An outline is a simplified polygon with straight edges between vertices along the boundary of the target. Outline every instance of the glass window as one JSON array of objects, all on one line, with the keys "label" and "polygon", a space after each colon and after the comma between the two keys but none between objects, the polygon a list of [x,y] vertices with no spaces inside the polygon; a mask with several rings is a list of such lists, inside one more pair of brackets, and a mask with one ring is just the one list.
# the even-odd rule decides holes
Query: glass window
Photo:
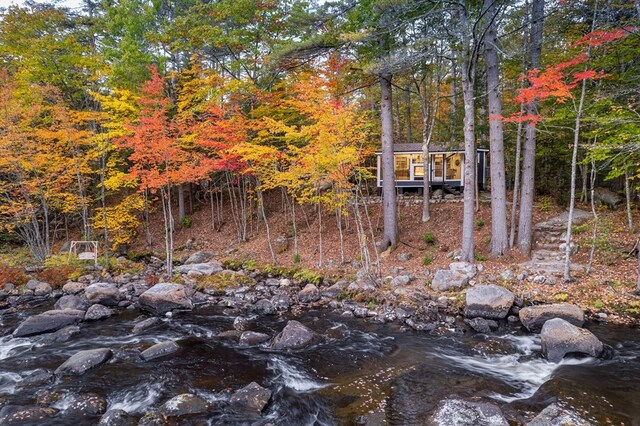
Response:
[{"label": "glass window", "polygon": [[452,154],[447,157],[446,166],[446,180],[461,180],[461,175],[463,164],[462,158],[462,154]]},{"label": "glass window", "polygon": [[435,154],[437,155],[433,155],[433,177],[441,180],[443,176],[443,155],[441,154]]},{"label": "glass window", "polygon": [[424,177],[424,167],[422,166],[414,166],[414,179],[417,179],[422,180]]},{"label": "glass window", "polygon": [[403,154],[398,155],[394,155],[395,176],[396,180],[410,180],[409,155]]},{"label": "glass window", "polygon": [[411,159],[413,164],[422,164],[423,162],[423,154],[412,154]]}]

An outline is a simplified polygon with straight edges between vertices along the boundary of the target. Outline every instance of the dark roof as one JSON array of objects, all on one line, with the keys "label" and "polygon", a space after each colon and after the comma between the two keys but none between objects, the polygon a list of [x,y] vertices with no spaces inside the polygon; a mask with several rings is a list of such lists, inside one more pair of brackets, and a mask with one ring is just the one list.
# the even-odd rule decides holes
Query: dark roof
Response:
[{"label": "dark roof", "polygon": [[[429,152],[459,152],[464,151],[464,146],[451,146],[451,144],[447,144],[439,142],[431,142],[429,146]],[[394,152],[422,152],[422,143],[394,143]],[[485,150],[485,148],[477,148],[481,150]]]}]

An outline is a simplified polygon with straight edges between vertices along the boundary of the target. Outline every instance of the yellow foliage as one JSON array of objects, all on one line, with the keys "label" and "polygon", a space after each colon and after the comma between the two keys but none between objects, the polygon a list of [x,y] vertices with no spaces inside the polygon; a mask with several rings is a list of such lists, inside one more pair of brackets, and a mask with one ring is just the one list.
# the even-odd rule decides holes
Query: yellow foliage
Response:
[{"label": "yellow foliage", "polygon": [[[138,226],[140,225],[139,214],[144,208],[144,201],[143,196],[139,193],[135,193],[126,197],[117,205],[106,208],[107,224],[111,248],[115,250],[119,245],[129,244],[135,239]],[[97,208],[94,220],[97,228],[104,223],[104,216],[101,208]]]}]

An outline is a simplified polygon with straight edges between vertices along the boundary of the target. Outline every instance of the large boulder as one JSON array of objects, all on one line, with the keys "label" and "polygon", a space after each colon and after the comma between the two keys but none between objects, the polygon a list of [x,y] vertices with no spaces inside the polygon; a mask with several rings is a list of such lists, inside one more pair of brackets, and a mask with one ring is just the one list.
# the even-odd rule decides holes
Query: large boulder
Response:
[{"label": "large boulder", "polygon": [[560,318],[556,318],[546,321],[542,328],[541,335],[541,339],[542,355],[550,361],[554,362],[558,362],[562,360],[566,354],[573,353],[585,354],[594,357],[600,356],[603,352],[604,346],[600,340],[588,330],[580,328]]},{"label": "large boulder", "polygon": [[269,340],[270,336],[264,333],[255,332],[251,331],[244,331],[240,337],[239,340],[240,345],[245,346],[254,346]]},{"label": "large boulder", "polygon": [[165,342],[161,342],[154,345],[141,352],[140,356],[143,360],[147,361],[166,356],[177,352],[180,350],[180,346],[174,341],[167,341]]},{"label": "large boulder", "polygon": [[519,312],[519,317],[522,324],[531,332],[540,332],[545,322],[554,318],[560,318],[578,327],[582,327],[584,323],[584,314],[582,310],[579,306],[572,304],[553,304],[549,305],[541,305],[522,308]]},{"label": "large boulder", "polygon": [[65,413],[67,415],[80,417],[101,415],[106,412],[107,404],[107,400],[102,396],[92,393],[78,395],[70,404]]},{"label": "large boulder", "polygon": [[203,414],[209,411],[209,403],[202,398],[196,395],[187,393],[175,396],[160,407],[159,412],[166,417],[177,417],[190,415]]},{"label": "large boulder", "polygon": [[59,377],[66,375],[81,375],[90,369],[101,365],[108,361],[112,357],[113,353],[109,348],[100,348],[98,349],[87,350],[78,352],[72,356],[55,370],[55,375]]},{"label": "large boulder", "polygon": [[183,285],[172,283],[158,283],[140,295],[139,300],[142,309],[161,315],[174,309],[193,309],[193,303],[187,296],[186,289]]},{"label": "large boulder", "polygon": [[321,298],[320,292],[316,286],[316,285],[309,283],[297,294],[297,298],[300,303],[309,303],[317,301]]},{"label": "large boulder", "polygon": [[87,310],[87,303],[82,297],[73,295],[65,295],[58,299],[53,307],[57,310],[68,309]]},{"label": "large boulder", "polygon": [[270,301],[276,310],[281,311],[286,311],[290,308],[293,303],[291,299],[287,293],[283,292],[279,292],[272,297]]},{"label": "large boulder", "polygon": [[567,425],[576,426],[592,426],[593,424],[585,420],[578,414],[572,410],[562,407],[559,403],[555,403],[548,406],[534,418],[531,422],[527,423],[527,426],[563,426]]},{"label": "large boulder", "polygon": [[477,272],[477,266],[471,263],[467,262],[454,262],[449,265],[450,270],[456,272],[466,275],[469,279],[473,278]]},{"label": "large boulder", "polygon": [[188,274],[190,273],[198,275],[211,275],[218,272],[222,271],[224,269],[222,265],[219,261],[215,260],[211,260],[205,263],[196,263],[181,265],[174,269],[181,274]]},{"label": "large boulder", "polygon": [[62,288],[63,293],[68,294],[74,295],[80,293],[85,290],[85,288],[90,284],[83,282],[67,282]]},{"label": "large boulder", "polygon": [[208,262],[215,256],[215,252],[201,251],[197,251],[190,255],[188,259],[185,261],[185,265],[194,264],[200,264]]},{"label": "large boulder", "polygon": [[116,306],[119,302],[120,294],[116,285],[109,283],[94,283],[85,288],[85,297],[90,304],[100,304],[110,306]]},{"label": "large boulder", "polygon": [[514,302],[515,298],[514,294],[506,288],[495,285],[479,285],[467,290],[466,295],[465,315],[470,318],[477,317],[496,319],[501,319],[505,318]]},{"label": "large boulder", "polygon": [[271,396],[272,392],[268,389],[261,386],[254,382],[240,389],[233,394],[230,399],[231,405],[235,408],[258,413],[262,411],[267,404]]},{"label": "large boulder", "polygon": [[458,272],[442,269],[437,270],[432,279],[431,284],[432,289],[436,291],[443,291],[458,290],[467,285],[469,280],[469,278],[464,274]]},{"label": "large boulder", "polygon": [[282,331],[274,338],[273,348],[278,349],[300,349],[309,345],[318,339],[319,335],[299,322],[294,320],[290,320]]},{"label": "large boulder", "polygon": [[431,417],[429,424],[440,426],[508,426],[508,423],[499,407],[493,403],[483,402],[476,402],[454,398],[441,401]]},{"label": "large boulder", "polygon": [[64,309],[60,310],[53,310],[29,317],[19,325],[13,333],[13,337],[23,337],[53,332],[68,326],[76,324],[83,319],[85,312],[81,310],[69,309]]},{"label": "large boulder", "polygon": [[103,305],[99,304],[95,304],[90,306],[85,315],[84,320],[87,321],[98,320],[107,318],[113,315],[113,310]]}]

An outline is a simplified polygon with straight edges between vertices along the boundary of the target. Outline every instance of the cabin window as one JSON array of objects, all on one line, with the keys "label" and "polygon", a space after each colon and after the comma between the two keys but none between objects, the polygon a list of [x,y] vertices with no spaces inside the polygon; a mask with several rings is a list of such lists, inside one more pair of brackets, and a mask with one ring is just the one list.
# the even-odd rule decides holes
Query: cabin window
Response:
[{"label": "cabin window", "polygon": [[423,154],[413,154],[411,157],[413,165],[414,164],[422,164],[423,162]]},{"label": "cabin window", "polygon": [[424,167],[422,166],[416,166],[418,165],[414,166],[414,179],[423,180],[424,178]]},{"label": "cabin window", "polygon": [[409,155],[403,154],[399,155],[394,155],[395,177],[396,180],[410,180],[410,172]]},{"label": "cabin window", "polygon": [[453,154],[448,156],[447,155],[446,164],[446,180],[461,180],[461,175],[463,164],[462,154]]},{"label": "cabin window", "polygon": [[442,180],[443,176],[443,155],[441,154],[435,154],[437,155],[433,155],[433,174],[434,178],[438,180]]}]

